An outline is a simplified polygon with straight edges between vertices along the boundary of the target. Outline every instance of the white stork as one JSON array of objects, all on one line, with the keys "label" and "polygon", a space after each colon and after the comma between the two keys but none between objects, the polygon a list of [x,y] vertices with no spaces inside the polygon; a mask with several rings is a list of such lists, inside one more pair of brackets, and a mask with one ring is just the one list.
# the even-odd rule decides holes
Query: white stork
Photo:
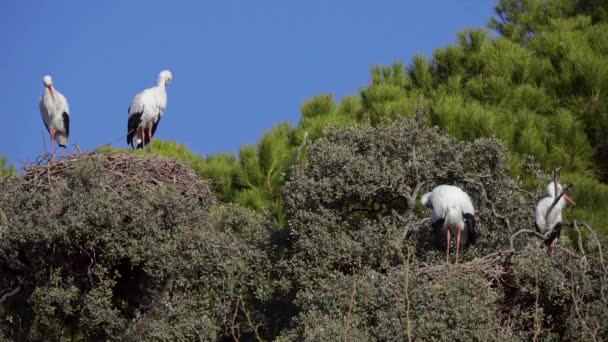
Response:
[{"label": "white stork", "polygon": [[427,207],[432,209],[431,221],[433,229],[440,229],[442,233],[445,231],[447,235],[446,263],[449,263],[449,254],[451,234],[456,235],[456,263],[458,263],[459,247],[461,244],[467,246],[476,242],[477,238],[477,234],[475,227],[474,207],[468,194],[458,187],[449,185],[440,185],[433,189],[433,191],[425,194],[421,197],[421,203]]},{"label": "white stork", "polygon": [[547,185],[546,192],[547,196],[541,199],[536,206],[535,215],[535,222],[537,231],[547,237],[546,242],[554,254],[557,247],[558,240],[561,234],[562,218],[561,212],[565,206],[567,201],[573,205],[577,204],[565,193],[560,183],[552,182]]},{"label": "white stork", "polygon": [[160,120],[166,110],[167,100],[166,85],[172,81],[172,73],[168,70],[164,70],[159,73],[156,87],[146,89],[135,96],[128,110],[128,125],[127,144],[130,144],[134,149],[142,148],[147,144],[151,142],[157,128]]},{"label": "white stork", "polygon": [[52,154],[51,161],[54,161],[55,151],[54,141],[56,140],[58,145],[65,148],[67,144],[69,133],[70,120],[69,115],[69,108],[68,103],[64,95],[54,88],[51,76],[47,75],[43,76],[44,93],[40,100],[39,106],[41,115],[44,123],[50,135],[51,141]]}]

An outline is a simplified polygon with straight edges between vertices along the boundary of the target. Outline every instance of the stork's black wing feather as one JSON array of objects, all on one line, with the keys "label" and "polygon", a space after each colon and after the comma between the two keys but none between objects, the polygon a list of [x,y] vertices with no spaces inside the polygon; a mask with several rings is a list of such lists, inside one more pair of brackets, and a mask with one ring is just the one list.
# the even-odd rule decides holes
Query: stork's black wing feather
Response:
[{"label": "stork's black wing feather", "polygon": [[478,238],[478,233],[475,228],[476,223],[474,215],[473,215],[469,213],[463,213],[463,218],[465,222],[465,229],[468,230],[468,236],[467,245],[470,244],[475,244]]},{"label": "stork's black wing feather", "polygon": [[128,122],[127,144],[130,144],[133,148],[133,138],[135,134],[136,130],[139,126],[141,121],[141,117],[143,113],[144,112],[139,112],[141,113],[135,113],[129,117]]},{"label": "stork's black wing feather", "polygon": [[434,222],[431,223],[431,225],[433,229],[433,231],[440,231],[443,226],[445,221],[443,218],[440,218]]},{"label": "stork's black wing feather", "polygon": [[65,131],[65,137],[67,138],[69,137],[70,127],[70,121],[69,114],[66,113],[68,112],[64,112],[62,116],[63,120],[64,127]]},{"label": "stork's black wing feather", "polygon": [[157,129],[159,123],[162,117],[159,113],[158,119],[153,123],[152,130],[152,137],[154,136]]},{"label": "stork's black wing feather", "polygon": [[552,244],[554,240],[559,239],[559,238],[561,235],[562,222],[558,222],[553,228],[551,232],[545,241],[545,244],[548,248]]}]

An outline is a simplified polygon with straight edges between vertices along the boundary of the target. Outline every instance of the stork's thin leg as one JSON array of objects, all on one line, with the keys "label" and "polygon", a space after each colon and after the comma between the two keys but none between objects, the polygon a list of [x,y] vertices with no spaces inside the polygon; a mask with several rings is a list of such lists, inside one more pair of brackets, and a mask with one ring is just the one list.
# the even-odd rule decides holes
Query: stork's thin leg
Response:
[{"label": "stork's thin leg", "polygon": [[550,247],[550,252],[551,256],[555,256],[557,247],[557,239],[554,239],[551,244]]},{"label": "stork's thin leg", "polygon": [[450,243],[451,237],[449,229],[447,229],[447,240],[446,257],[446,263],[449,264],[450,262],[449,257]]},{"label": "stork's thin leg", "polygon": [[51,162],[54,162],[55,152],[55,145],[54,143],[56,131],[55,129],[51,129],[50,136],[51,134]]},{"label": "stork's thin leg", "polygon": [[151,147],[152,139],[152,126],[150,126],[148,130],[149,136],[149,142],[150,146],[149,148],[151,151],[152,145]]},{"label": "stork's thin leg", "polygon": [[143,150],[145,147],[145,130],[143,126],[141,128],[142,147]]},{"label": "stork's thin leg", "polygon": [[460,242],[461,230],[459,229],[457,233],[456,250],[456,256],[455,261],[456,265],[458,263],[459,255],[459,246]]}]

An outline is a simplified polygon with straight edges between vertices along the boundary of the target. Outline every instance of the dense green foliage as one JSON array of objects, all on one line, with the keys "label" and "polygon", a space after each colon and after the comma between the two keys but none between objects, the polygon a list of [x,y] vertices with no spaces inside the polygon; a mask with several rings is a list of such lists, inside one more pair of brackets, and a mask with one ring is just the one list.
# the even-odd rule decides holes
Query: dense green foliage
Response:
[{"label": "dense green foliage", "polygon": [[[521,185],[510,179],[504,148],[496,139],[481,138],[470,142],[457,142],[433,128],[426,128],[410,120],[398,120],[393,125],[362,126],[330,131],[310,147],[307,162],[294,167],[285,185],[287,228],[291,240],[285,271],[292,279],[298,313],[290,327],[282,333],[281,340],[348,341],[403,341],[408,339],[445,341],[558,339],[589,340],[608,334],[608,303],[601,289],[607,280],[608,270],[595,240],[587,245],[588,266],[573,254],[560,253],[556,258],[549,257],[535,238],[522,237],[515,241],[516,254],[505,253],[491,266],[479,261],[497,257],[496,251],[509,250],[509,239],[516,230],[531,227],[530,209],[537,196],[521,190]],[[462,251],[461,258],[472,263],[461,267],[444,265],[444,237],[435,236],[429,226],[428,211],[417,202],[420,194],[444,183],[459,185],[470,194],[476,208],[477,227],[482,237],[476,245]],[[437,146],[444,152],[436,153]]]},{"label": "dense green foliage", "polygon": [[[549,178],[548,171],[563,166],[562,182],[573,182],[577,207],[564,213],[567,220],[580,219],[608,234],[608,100],[608,4],[602,0],[501,0],[489,25],[499,36],[480,30],[460,32],[457,44],[436,50],[431,59],[415,55],[410,63],[373,67],[370,83],[355,95],[336,101],[328,94],[319,95],[302,105],[299,125],[280,124],[265,133],[257,144],[242,147],[237,156],[223,153],[203,157],[174,142],[155,141],[146,152],[186,161],[203,179],[211,179],[220,203],[209,208],[163,181],[150,188],[132,188],[126,196],[105,189],[101,166],[85,159],[63,180],[65,187],[23,190],[19,175],[0,181],[0,337],[16,340],[274,340],[285,341],[522,340],[599,340],[608,335],[608,267],[602,251],[608,250],[606,238],[589,229],[564,228],[558,256],[550,257],[536,237],[518,235],[512,252],[509,239],[516,230],[534,228],[532,210]],[[475,246],[461,250],[461,266],[444,266],[444,239],[430,230],[428,210],[417,201],[422,193],[444,182],[463,187],[473,198],[481,238]],[[0,176],[15,172],[0,158]]]},{"label": "dense green foliage", "polygon": [[265,247],[270,241],[270,225],[260,217],[244,209],[227,207],[210,210],[200,200],[174,187],[169,180],[150,190],[144,186],[132,188],[125,196],[108,189],[107,178],[101,175],[109,171],[92,159],[84,158],[63,180],[47,190],[24,187],[19,177],[2,184],[0,190],[0,275],[0,292],[4,295],[15,289],[20,291],[1,299],[0,330],[13,340],[41,341],[45,340],[201,340],[214,341],[237,333],[243,336],[251,335],[254,327],[245,319],[245,312],[258,324],[261,315],[252,305],[262,308],[272,296],[271,266]]},{"label": "dense green foliage", "polygon": [[[67,171],[49,186],[45,177],[42,183],[26,181],[27,172],[0,184],[0,338],[22,341],[63,340],[172,340],[205,341],[238,340],[318,341],[489,340],[592,340],[608,334],[608,268],[599,246],[607,250],[606,240],[587,230],[578,251],[566,242],[573,231],[564,227],[564,248],[553,258],[536,238],[523,235],[514,240],[515,254],[510,249],[509,239],[516,230],[531,226],[530,207],[543,189],[530,193],[510,177],[505,148],[495,137],[458,142],[437,128],[426,127],[421,116],[330,130],[306,148],[307,158],[292,167],[280,192],[285,195],[285,229],[279,229],[272,218],[235,204],[207,205],[200,197],[189,195],[171,174],[144,184],[132,183],[127,190],[116,191],[122,172],[109,173],[108,166],[89,156],[78,157],[74,168],[66,169],[61,163],[36,167]],[[480,239],[476,245],[461,250],[460,265],[445,266],[443,237],[433,232],[428,221],[429,211],[418,203],[420,194],[443,182],[462,186],[474,201]],[[126,163],[117,156],[107,155],[118,170]],[[549,181],[533,162],[526,169]],[[145,169],[137,174],[143,180],[156,171]],[[166,165],[171,160],[162,159],[150,165]]]}]

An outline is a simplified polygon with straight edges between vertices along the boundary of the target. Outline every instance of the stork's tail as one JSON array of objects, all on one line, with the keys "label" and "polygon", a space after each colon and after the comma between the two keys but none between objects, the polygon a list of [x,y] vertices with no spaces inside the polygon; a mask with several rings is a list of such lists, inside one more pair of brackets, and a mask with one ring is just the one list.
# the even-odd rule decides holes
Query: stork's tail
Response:
[{"label": "stork's tail", "polygon": [[55,137],[56,140],[58,145],[61,147],[66,148],[68,143],[68,138],[65,136],[61,134],[57,134]]}]

